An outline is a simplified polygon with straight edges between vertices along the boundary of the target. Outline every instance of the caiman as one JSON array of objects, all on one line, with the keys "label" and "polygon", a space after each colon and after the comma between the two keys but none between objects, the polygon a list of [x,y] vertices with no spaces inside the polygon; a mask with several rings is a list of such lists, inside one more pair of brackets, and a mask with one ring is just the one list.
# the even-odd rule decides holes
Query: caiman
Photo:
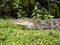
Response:
[{"label": "caiman", "polygon": [[22,17],[22,18],[11,20],[10,22],[14,24],[22,25],[29,29],[41,29],[39,28],[46,29],[60,29],[60,17],[59,19],[55,19],[43,20],[39,20],[41,21],[29,18]]}]

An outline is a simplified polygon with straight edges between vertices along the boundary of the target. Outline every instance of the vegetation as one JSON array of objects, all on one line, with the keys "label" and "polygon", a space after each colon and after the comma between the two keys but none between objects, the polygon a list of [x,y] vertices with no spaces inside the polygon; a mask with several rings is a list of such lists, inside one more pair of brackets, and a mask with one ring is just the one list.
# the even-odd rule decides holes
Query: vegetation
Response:
[{"label": "vegetation", "polygon": [[60,6],[60,2],[57,0],[0,0],[0,17],[5,17],[3,18],[9,17],[10,17],[10,16],[15,18],[20,17],[27,17],[37,19],[47,19],[55,17],[53,18],[59,18],[60,16],[60,12],[59,14],[60,10],[59,8],[60,8],[59,4]]},{"label": "vegetation", "polygon": [[[12,24],[8,21],[11,19],[0,19],[0,45],[60,45],[60,30],[52,30],[54,29],[50,30],[42,30],[44,29],[36,30],[31,30],[33,29],[30,30],[26,29],[22,29],[22,27],[18,25]],[[2,26],[2,24],[3,24],[3,25]]]}]

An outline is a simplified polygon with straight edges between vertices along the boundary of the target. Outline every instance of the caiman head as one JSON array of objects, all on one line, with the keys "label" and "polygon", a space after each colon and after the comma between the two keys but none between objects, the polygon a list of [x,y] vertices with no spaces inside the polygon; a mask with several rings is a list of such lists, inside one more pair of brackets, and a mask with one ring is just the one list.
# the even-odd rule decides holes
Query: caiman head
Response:
[{"label": "caiman head", "polygon": [[11,23],[20,25],[24,26],[29,29],[31,28],[35,28],[35,26],[33,22],[34,20],[30,18],[29,18],[21,17],[23,18],[15,19],[10,21]]}]

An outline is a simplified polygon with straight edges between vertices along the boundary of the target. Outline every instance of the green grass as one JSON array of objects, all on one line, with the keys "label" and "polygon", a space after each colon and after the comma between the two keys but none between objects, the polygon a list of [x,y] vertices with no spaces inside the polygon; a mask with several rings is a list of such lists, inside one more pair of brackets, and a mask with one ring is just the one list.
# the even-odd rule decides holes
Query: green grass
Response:
[{"label": "green grass", "polygon": [[8,21],[10,21],[10,19],[0,19],[0,45],[60,45],[60,30],[41,30],[43,29],[37,30],[32,30],[30,29],[31,30],[26,29],[22,29],[22,27],[18,25],[12,24]]}]

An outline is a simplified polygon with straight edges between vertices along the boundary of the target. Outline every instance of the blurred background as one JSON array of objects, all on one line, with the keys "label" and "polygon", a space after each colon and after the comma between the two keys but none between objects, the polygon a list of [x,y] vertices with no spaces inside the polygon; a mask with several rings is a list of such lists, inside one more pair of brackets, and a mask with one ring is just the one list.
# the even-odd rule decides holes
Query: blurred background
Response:
[{"label": "blurred background", "polygon": [[42,19],[47,19],[56,18],[60,18],[60,5],[59,7],[60,3],[60,0],[0,0],[0,18],[5,18],[3,19],[8,18],[16,18],[23,17],[27,17],[39,20]]}]

